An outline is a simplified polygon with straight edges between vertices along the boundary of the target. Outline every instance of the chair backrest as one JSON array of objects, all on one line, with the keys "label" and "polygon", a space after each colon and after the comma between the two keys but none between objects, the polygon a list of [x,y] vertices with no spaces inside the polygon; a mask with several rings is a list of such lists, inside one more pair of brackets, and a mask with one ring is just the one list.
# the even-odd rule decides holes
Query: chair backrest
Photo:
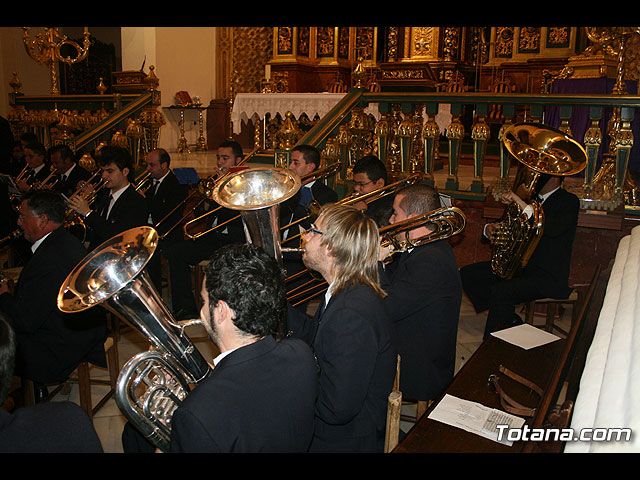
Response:
[{"label": "chair backrest", "polygon": [[400,367],[400,354],[397,357],[396,373],[392,391],[388,397],[388,406],[386,426],[385,437],[385,445],[384,452],[387,453],[391,452],[397,445],[399,441],[400,421],[401,417],[402,395],[399,389]]}]

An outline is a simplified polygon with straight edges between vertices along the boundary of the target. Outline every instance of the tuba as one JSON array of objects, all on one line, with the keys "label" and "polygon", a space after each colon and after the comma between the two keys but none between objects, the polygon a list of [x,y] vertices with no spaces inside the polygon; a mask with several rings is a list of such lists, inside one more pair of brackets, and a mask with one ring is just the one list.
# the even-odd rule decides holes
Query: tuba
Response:
[{"label": "tuba", "polygon": [[260,246],[282,264],[282,253],[289,251],[299,251],[299,249],[282,248],[279,221],[280,204],[295,195],[301,186],[301,179],[297,174],[289,170],[275,167],[259,167],[232,173],[217,184],[212,194],[213,200],[221,206],[233,210],[240,210],[247,242]]},{"label": "tuba", "polygon": [[173,413],[187,395],[192,385],[196,385],[210,375],[212,369],[183,330],[189,324],[178,324],[167,309],[144,269],[158,245],[158,235],[155,229],[146,226],[130,229],[107,240],[84,258],[67,277],[60,288],[57,301],[58,307],[62,312],[69,313],[79,312],[98,305],[123,318],[150,341],[152,348],[131,358],[118,376],[115,395],[117,404],[127,419],[152,443],[161,450],[166,451],[170,443],[171,419]]},{"label": "tuba", "polygon": [[497,230],[492,239],[492,255],[491,264],[493,272],[502,278],[509,279],[521,268],[525,267],[534,251],[542,235],[544,223],[544,216],[541,204],[533,198],[540,175],[567,176],[576,174],[583,170],[586,165],[586,151],[578,142],[564,132],[545,125],[533,123],[518,123],[507,128],[504,133],[504,144],[508,151],[520,162],[513,189],[515,193],[532,207],[533,213],[529,218],[516,203],[509,204],[506,208]]}]

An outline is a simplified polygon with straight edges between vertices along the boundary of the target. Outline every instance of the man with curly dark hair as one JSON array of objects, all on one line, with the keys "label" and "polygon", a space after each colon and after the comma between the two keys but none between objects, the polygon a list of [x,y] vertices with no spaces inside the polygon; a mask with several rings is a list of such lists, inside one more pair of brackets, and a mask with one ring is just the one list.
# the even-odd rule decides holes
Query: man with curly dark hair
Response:
[{"label": "man with curly dark hair", "polygon": [[301,340],[290,338],[277,340],[272,334],[285,314],[287,306],[283,272],[275,259],[267,254],[259,247],[251,245],[228,245],[217,250],[204,270],[205,276],[201,292],[203,302],[200,317],[211,339],[221,352],[213,361],[214,367],[212,374],[192,391],[174,414],[172,420],[171,452],[305,452],[312,439],[317,377],[317,369],[311,349]]}]

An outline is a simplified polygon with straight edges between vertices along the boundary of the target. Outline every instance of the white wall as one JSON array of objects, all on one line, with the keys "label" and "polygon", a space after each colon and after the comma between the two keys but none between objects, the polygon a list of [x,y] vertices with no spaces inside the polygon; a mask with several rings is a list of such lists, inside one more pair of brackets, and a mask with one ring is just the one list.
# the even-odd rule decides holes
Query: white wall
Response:
[{"label": "white wall", "polygon": [[[192,97],[199,96],[203,106],[207,106],[214,95],[215,47],[215,27],[122,27],[122,70],[139,70],[146,55],[144,71],[149,73],[149,66],[154,66],[154,72],[159,79],[162,107],[168,107],[175,104],[175,92],[186,90]],[[179,111],[161,108],[167,123],[162,129],[159,143],[161,147],[175,152],[179,135]],[[198,115],[196,111],[186,111],[185,116],[185,136],[189,144],[194,144],[199,134]],[[206,112],[202,113],[206,121]]]}]

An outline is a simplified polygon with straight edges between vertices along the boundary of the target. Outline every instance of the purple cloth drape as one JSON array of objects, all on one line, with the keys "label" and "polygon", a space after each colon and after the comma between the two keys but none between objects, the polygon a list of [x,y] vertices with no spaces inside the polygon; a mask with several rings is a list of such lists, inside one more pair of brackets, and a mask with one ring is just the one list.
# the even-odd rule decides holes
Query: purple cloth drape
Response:
[{"label": "purple cloth drape", "polygon": [[[598,94],[602,95],[611,94],[615,83],[615,79],[609,78],[579,78],[577,79],[561,79],[554,82],[552,93],[563,94]],[[584,136],[590,125],[589,106],[574,106],[569,123],[573,136],[580,144],[584,145]],[[634,137],[634,143],[630,153],[628,169],[632,172],[640,171],[640,152],[638,144],[640,140],[640,116],[635,114],[631,126]],[[602,154],[608,150],[609,138],[606,133],[607,125],[612,113],[612,108],[603,108],[602,118],[599,123],[602,134],[602,143],[599,150],[596,168],[600,166],[602,159]],[[545,110],[545,124],[557,128],[561,125],[558,106],[547,106]],[[637,82],[626,81],[627,94],[637,94]]]}]

